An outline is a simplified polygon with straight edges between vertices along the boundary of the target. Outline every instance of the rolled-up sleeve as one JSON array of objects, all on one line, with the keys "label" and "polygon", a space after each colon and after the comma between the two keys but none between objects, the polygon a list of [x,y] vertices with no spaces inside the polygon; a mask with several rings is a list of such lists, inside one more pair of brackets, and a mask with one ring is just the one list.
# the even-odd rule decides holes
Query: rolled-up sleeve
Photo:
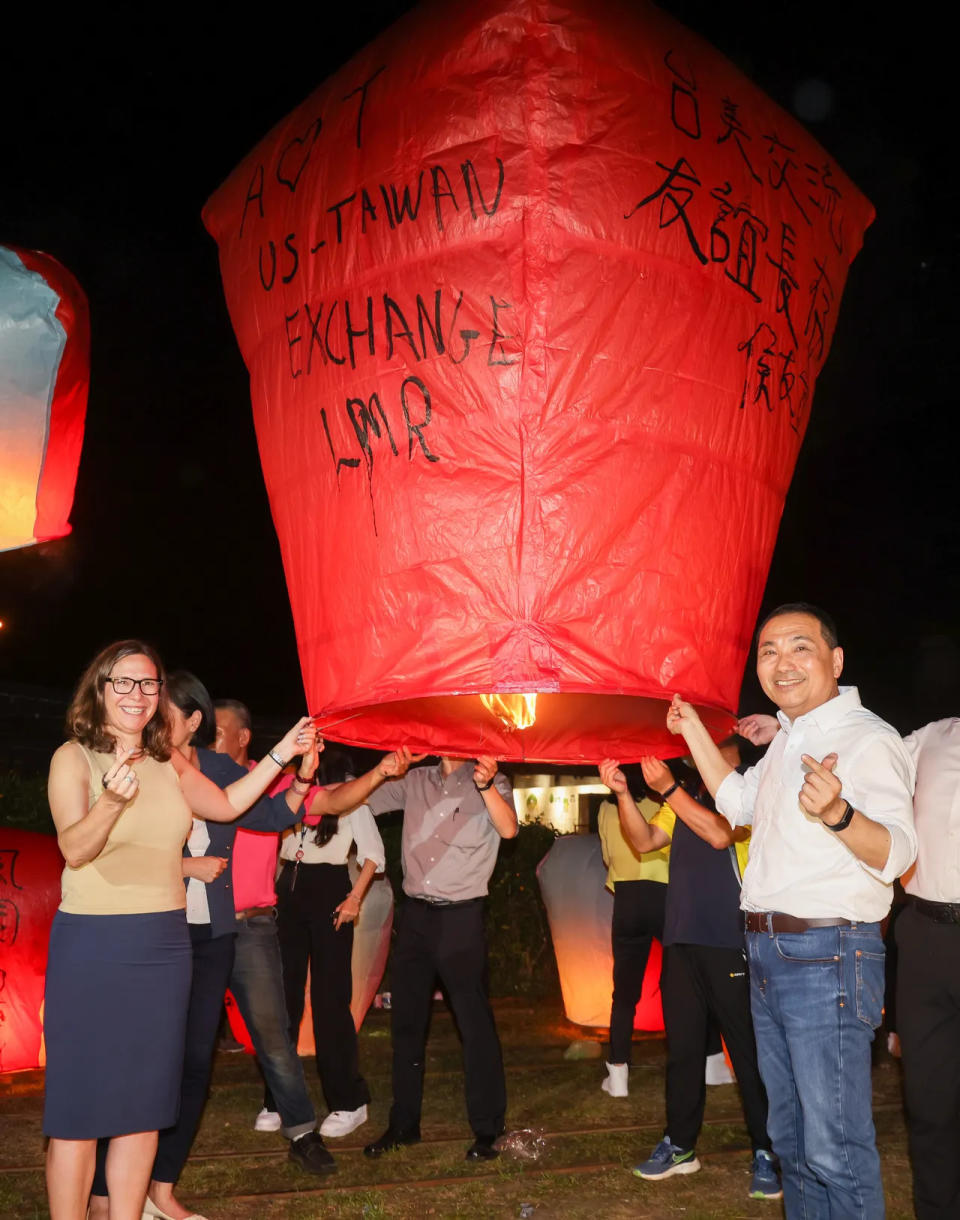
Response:
[{"label": "rolled-up sleeve", "polygon": [[844,774],[842,794],[858,811],[887,829],[891,839],[890,851],[883,869],[875,869],[860,860],[862,868],[888,885],[907,870],[916,858],[918,846],[914,823],[913,796],[916,779],[916,767],[909,748],[897,735],[890,733],[873,740],[858,753],[849,779]]},{"label": "rolled-up sleeve", "polygon": [[406,776],[400,779],[389,780],[382,784],[368,796],[366,804],[373,815],[378,815],[404,808],[406,796]]},{"label": "rolled-up sleeve", "polygon": [[368,860],[375,861],[377,873],[385,870],[385,851],[383,842],[372,813],[367,805],[361,805],[350,814],[357,851],[357,862],[360,867]]},{"label": "rolled-up sleeve", "polygon": [[499,771],[495,775],[494,782],[494,786],[497,791],[508,804],[514,804],[514,799],[513,790],[511,782],[508,776]]},{"label": "rolled-up sleeve", "polygon": [[752,824],[755,801],[760,780],[760,772],[765,759],[750,768],[743,775],[734,770],[728,774],[718,788],[715,797],[716,810],[734,827]]}]

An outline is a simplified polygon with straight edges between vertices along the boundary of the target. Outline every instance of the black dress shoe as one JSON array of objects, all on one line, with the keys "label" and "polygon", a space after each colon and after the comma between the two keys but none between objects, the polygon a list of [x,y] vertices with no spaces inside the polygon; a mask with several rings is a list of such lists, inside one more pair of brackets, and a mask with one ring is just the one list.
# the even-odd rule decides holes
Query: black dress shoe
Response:
[{"label": "black dress shoe", "polygon": [[402,1146],[420,1143],[421,1137],[419,1129],[414,1129],[403,1132],[389,1128],[375,1141],[365,1146],[363,1150],[365,1156],[376,1159],[388,1152],[394,1151]]},{"label": "black dress shoe", "polygon": [[499,1151],[493,1145],[493,1140],[485,1138],[477,1138],[467,1151],[465,1159],[470,1161],[487,1160],[492,1160],[499,1156]]}]

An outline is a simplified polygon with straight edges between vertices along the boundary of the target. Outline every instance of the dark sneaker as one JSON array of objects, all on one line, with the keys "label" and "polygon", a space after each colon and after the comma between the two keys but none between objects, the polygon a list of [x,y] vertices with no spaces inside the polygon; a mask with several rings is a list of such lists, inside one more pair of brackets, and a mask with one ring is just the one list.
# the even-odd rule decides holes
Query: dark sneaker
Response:
[{"label": "dark sneaker", "polygon": [[782,1198],[783,1194],[778,1172],[776,1160],[771,1152],[764,1150],[756,1150],[751,1167],[752,1177],[749,1195],[751,1199],[769,1199],[773,1200]]},{"label": "dark sneaker", "polygon": [[666,1135],[646,1161],[634,1167],[633,1174],[646,1180],[658,1180],[675,1175],[691,1174],[700,1170],[701,1165],[693,1149],[685,1150],[674,1145]]},{"label": "dark sneaker", "polygon": [[318,1131],[314,1130],[290,1142],[288,1155],[289,1159],[307,1172],[320,1175],[336,1172],[337,1166]]},{"label": "dark sneaker", "polygon": [[418,1128],[403,1132],[395,1130],[389,1126],[386,1131],[375,1141],[365,1146],[363,1150],[365,1156],[374,1159],[381,1157],[385,1153],[394,1151],[402,1146],[420,1143],[421,1136]]}]

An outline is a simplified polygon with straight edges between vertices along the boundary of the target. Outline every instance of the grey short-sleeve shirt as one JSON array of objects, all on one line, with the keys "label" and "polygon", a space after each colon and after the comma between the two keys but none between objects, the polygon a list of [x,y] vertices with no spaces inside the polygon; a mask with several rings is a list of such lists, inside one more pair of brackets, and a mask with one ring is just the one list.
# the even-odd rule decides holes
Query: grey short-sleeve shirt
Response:
[{"label": "grey short-sleeve shirt", "polygon": [[[368,798],[367,803],[374,815],[403,808],[402,861],[404,893],[414,897],[459,901],[485,895],[496,860],[501,837],[491,821],[482,796],[473,781],[474,761],[469,759],[445,778],[439,764],[411,769],[403,779],[386,782]],[[510,779],[498,771],[493,786],[508,803],[514,802]]]}]

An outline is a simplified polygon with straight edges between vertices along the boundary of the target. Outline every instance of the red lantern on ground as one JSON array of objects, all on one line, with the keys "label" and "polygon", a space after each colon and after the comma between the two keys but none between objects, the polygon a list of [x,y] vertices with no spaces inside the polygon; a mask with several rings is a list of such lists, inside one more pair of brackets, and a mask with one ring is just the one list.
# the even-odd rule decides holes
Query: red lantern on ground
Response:
[{"label": "red lantern on ground", "polygon": [[86,295],[70,272],[49,254],[0,246],[0,543],[0,551],[64,536],[70,532],[69,520],[83,436],[89,381],[89,316]]},{"label": "red lantern on ground", "polygon": [[622,6],[587,0],[552,8],[524,0],[421,7],[372,43],[269,133],[209,201],[203,218],[218,243],[227,302],[248,370],[262,463],[284,561],[307,692],[331,736],[360,745],[410,744],[415,749],[561,761],[677,753],[678,744],[663,731],[664,700],[677,690],[694,702],[717,737],[728,732],[787,489],[834,328],[846,275],[873,210],[824,150],[717,52],[651,5]]},{"label": "red lantern on ground", "polygon": [[42,1066],[45,1061],[42,1042],[42,1009],[50,928],[61,899],[60,883],[63,861],[55,836],[0,827],[0,1073]]}]

